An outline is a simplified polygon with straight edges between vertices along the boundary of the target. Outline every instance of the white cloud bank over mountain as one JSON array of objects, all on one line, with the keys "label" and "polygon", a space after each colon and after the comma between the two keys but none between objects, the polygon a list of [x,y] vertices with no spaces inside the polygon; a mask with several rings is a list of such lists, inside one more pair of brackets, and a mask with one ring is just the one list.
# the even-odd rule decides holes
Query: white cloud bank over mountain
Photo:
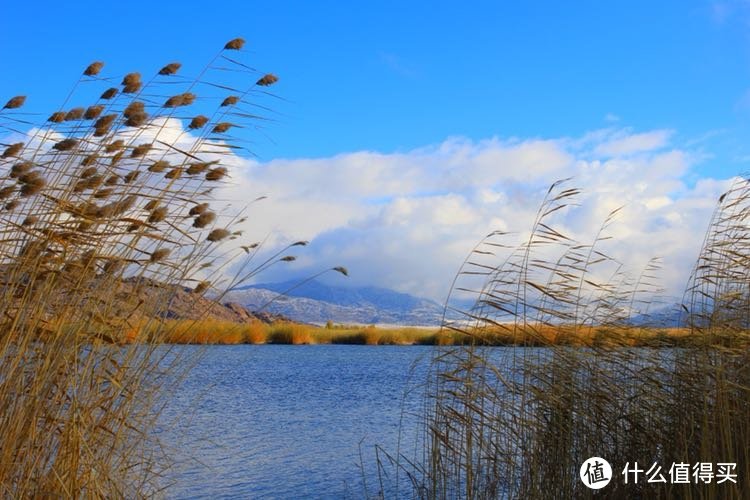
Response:
[{"label": "white cloud bank over mountain", "polygon": [[292,267],[273,269],[261,278],[266,282],[294,269],[301,276],[334,265],[348,266],[353,283],[377,285],[442,300],[460,263],[476,242],[493,229],[523,233],[529,229],[538,206],[551,182],[572,176],[571,185],[581,188],[580,207],[559,213],[559,225],[581,242],[589,242],[611,210],[625,206],[608,232],[613,238],[606,249],[636,274],[652,256],[664,258],[663,281],[670,294],[681,294],[718,196],[729,187],[729,179],[696,178],[691,169],[702,157],[685,146],[672,143],[672,131],[658,130],[636,133],[627,129],[613,128],[595,131],[578,138],[542,139],[491,139],[476,141],[454,137],[436,145],[399,153],[354,152],[320,159],[280,159],[264,163],[237,159],[244,167],[235,176],[236,185],[222,193],[223,198],[245,202],[265,194],[269,198],[251,207],[245,233],[261,239],[269,234],[271,244],[305,238],[312,241]]},{"label": "white cloud bank over mountain", "polygon": [[[217,196],[238,208],[263,195],[268,199],[250,205],[247,221],[241,224],[244,234],[242,244],[267,238],[267,248],[302,239],[311,240],[311,246],[297,249],[297,262],[272,267],[257,279],[270,281],[309,276],[320,270],[339,265],[349,268],[351,284],[381,286],[443,301],[456,270],[473,246],[492,230],[517,232],[514,244],[528,231],[547,188],[556,180],[571,177],[570,185],[581,188],[580,206],[556,213],[560,227],[570,236],[583,243],[590,243],[609,212],[623,205],[615,223],[608,230],[607,252],[637,274],[652,256],[663,258],[662,282],[670,295],[681,295],[718,197],[727,189],[732,179],[697,178],[693,168],[706,154],[675,142],[672,130],[637,132],[622,128],[606,128],[575,138],[541,139],[490,139],[479,141],[452,137],[439,144],[404,152],[384,153],[362,151],[315,159],[279,159],[264,163],[236,156],[222,156],[222,161],[233,164],[231,185],[218,189]],[[196,138],[182,129],[179,120],[157,121],[140,133],[137,142],[147,142],[155,137],[190,150]]]}]

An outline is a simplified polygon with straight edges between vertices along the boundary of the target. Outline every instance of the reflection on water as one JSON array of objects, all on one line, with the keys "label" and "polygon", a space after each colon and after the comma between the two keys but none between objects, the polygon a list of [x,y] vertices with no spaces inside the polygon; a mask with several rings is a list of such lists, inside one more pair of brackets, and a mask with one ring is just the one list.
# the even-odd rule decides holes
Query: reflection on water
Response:
[{"label": "reflection on water", "polygon": [[[364,346],[329,345],[325,346],[248,345],[239,346],[182,347],[178,349],[208,349],[167,406],[161,420],[160,438],[177,461],[165,479],[171,486],[166,490],[169,497],[263,497],[288,498],[363,497],[362,472],[360,465],[360,442],[365,461],[365,478],[369,493],[377,492],[373,445],[378,444],[389,450],[396,450],[403,401],[408,412],[415,413],[424,400],[418,387],[404,397],[404,389],[424,382],[432,347]],[[415,427],[414,418],[408,418],[404,433],[404,447],[414,443]]]}]

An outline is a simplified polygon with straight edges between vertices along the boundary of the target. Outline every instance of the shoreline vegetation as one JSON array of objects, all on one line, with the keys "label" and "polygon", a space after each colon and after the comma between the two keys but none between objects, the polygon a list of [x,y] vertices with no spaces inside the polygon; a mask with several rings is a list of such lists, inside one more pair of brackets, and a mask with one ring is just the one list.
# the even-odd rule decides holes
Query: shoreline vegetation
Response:
[{"label": "shoreline vegetation", "polygon": [[339,344],[344,345],[395,346],[469,346],[546,347],[550,346],[680,348],[707,346],[737,347],[750,346],[750,332],[735,332],[710,336],[700,335],[688,328],[618,327],[599,327],[545,326],[537,328],[532,327],[514,332],[499,327],[475,332],[422,327],[387,327],[352,325],[335,325],[317,326],[284,321],[266,323],[255,321],[244,324],[213,320],[188,320],[172,319],[157,323],[152,323],[128,330],[122,343],[134,343],[150,340],[157,330],[162,343],[171,344],[224,345],[254,344],[317,345]]},{"label": "shoreline vegetation", "polygon": [[[612,464],[612,476],[635,463],[647,469],[652,463],[669,470],[670,464],[727,463],[739,479],[737,485],[712,482],[674,484],[612,480],[602,492],[608,498],[747,499],[744,482],[750,475],[750,354],[747,340],[750,329],[750,227],[746,224],[750,206],[750,179],[738,177],[721,197],[680,303],[680,329],[635,328],[632,321],[648,312],[661,292],[661,269],[671,264],[655,257],[634,275],[609,253],[616,242],[608,233],[620,209],[613,210],[590,241],[580,242],[559,221],[558,214],[581,206],[578,188],[566,186],[567,179],[553,183],[541,205],[529,234],[491,232],[467,257],[452,286],[452,291],[473,291],[477,299],[462,325],[445,325],[481,337],[499,329],[526,334],[533,341],[548,338],[597,339],[589,348],[571,348],[559,342],[548,349],[512,349],[497,358],[490,350],[473,346],[437,349],[429,370],[424,409],[416,418],[419,430],[415,445],[391,450],[376,450],[379,480],[375,491],[388,491],[393,498],[416,492],[418,498],[478,498],[542,499],[553,498],[592,498],[597,494],[575,476],[589,457],[603,457]],[[636,349],[617,347],[651,338],[674,349]]]},{"label": "shoreline vegetation", "polygon": [[[148,73],[108,74],[100,60],[86,66],[60,106],[47,111],[34,107],[34,96],[19,95],[0,101],[0,374],[0,490],[5,498],[136,498],[158,496],[171,458],[153,431],[165,399],[184,378],[201,353],[183,351],[167,357],[160,348],[163,336],[157,318],[169,317],[180,289],[192,297],[183,308],[235,318],[243,312],[216,306],[202,299],[239,285],[273,266],[295,261],[290,253],[308,243],[302,240],[274,250],[245,236],[240,226],[250,214],[251,206],[233,208],[215,193],[231,183],[237,171],[235,155],[249,152],[245,130],[260,130],[268,121],[277,77],[246,64],[250,55],[242,38],[234,38],[218,49],[206,65],[197,67],[168,60]],[[149,341],[113,349],[130,328],[152,323]],[[331,269],[345,275],[345,267]]]}]

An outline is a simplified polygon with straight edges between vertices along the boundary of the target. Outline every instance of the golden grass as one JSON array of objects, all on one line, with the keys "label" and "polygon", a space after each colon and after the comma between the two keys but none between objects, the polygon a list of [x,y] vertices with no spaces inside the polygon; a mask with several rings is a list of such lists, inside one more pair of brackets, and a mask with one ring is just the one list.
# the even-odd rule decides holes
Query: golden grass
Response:
[{"label": "golden grass", "polygon": [[[226,96],[193,95],[204,81],[221,82],[225,73],[209,64],[197,72],[199,78],[165,82],[180,68],[178,63],[167,64],[158,75],[99,76],[104,66],[99,60],[85,68],[66,101],[50,114],[20,112],[26,96],[11,97],[0,111],[0,339],[0,490],[5,498],[136,498],[153,496],[159,491],[161,470],[168,461],[149,429],[157,417],[163,394],[168,394],[192,364],[188,353],[165,357],[164,337],[175,343],[227,343],[266,341],[256,327],[216,329],[219,325],[162,321],[177,290],[198,288],[202,293],[223,274],[229,261],[238,255],[247,260],[239,240],[231,250],[229,241],[239,237],[234,225],[241,219],[232,207],[216,212],[190,213],[193,206],[208,206],[215,183],[232,178],[226,157],[238,148],[228,126],[221,141],[228,149],[217,150],[207,132],[220,124],[227,111],[220,106]],[[175,112],[193,104],[213,118],[198,115],[190,122],[191,140],[166,125],[184,119]],[[263,270],[253,261],[244,260],[241,277],[225,281],[229,288]],[[203,179],[180,174],[195,162],[216,166]],[[249,103],[259,73],[232,94]],[[81,92],[77,90],[121,80],[121,87]],[[148,168],[162,161],[171,169],[164,175]],[[233,117],[238,131],[255,118]],[[241,38],[227,43],[227,49],[241,49]],[[228,59],[224,64],[247,70],[245,64]],[[160,106],[177,93],[172,107]],[[26,132],[23,143],[9,139]],[[94,102],[84,102],[96,94],[102,96]],[[36,115],[43,123],[28,123]],[[306,341],[298,333],[291,340]]]},{"label": "golden grass", "polygon": [[[588,456],[604,457],[613,464],[613,481],[601,492],[608,498],[679,498],[692,499],[747,498],[747,487],[740,485],[707,484],[625,483],[618,474],[626,463],[669,468],[671,464],[727,461],[734,464],[739,478],[750,476],[750,320],[749,311],[750,229],[746,215],[750,209],[750,181],[740,178],[721,198],[680,306],[682,328],[645,328],[630,326],[629,318],[649,312],[659,291],[658,272],[662,264],[654,259],[635,277],[623,271],[620,262],[607,255],[607,230],[618,210],[609,213],[593,240],[578,242],[555,220],[563,208],[576,206],[579,190],[554,183],[545,196],[529,235],[514,244],[506,232],[490,233],[466,258],[454,283],[453,291],[475,291],[476,301],[462,323],[447,324],[452,330],[478,340],[476,345],[435,349],[414,449],[377,455],[379,491],[391,491],[391,497],[412,496],[423,498],[592,498],[592,493],[577,477],[577,472]],[[510,349],[500,353],[483,345],[549,346],[543,349]]]},{"label": "golden grass", "polygon": [[[136,342],[151,338],[153,330],[165,330],[162,342],[176,344],[219,344],[226,345],[249,344],[349,344],[374,346],[381,345],[426,345],[449,346],[479,345],[486,346],[547,347],[558,346],[595,347],[681,347],[706,345],[706,337],[693,334],[688,328],[609,327],[583,328],[546,326],[515,331],[498,327],[482,331],[466,332],[435,328],[359,326],[344,325],[325,327],[288,322],[263,323],[259,321],[244,323],[215,320],[172,320],[155,323],[144,323],[141,328],[147,331],[130,328],[124,334],[123,342]],[[734,331],[723,336],[717,335],[711,338],[711,345],[750,345],[750,332]]]}]

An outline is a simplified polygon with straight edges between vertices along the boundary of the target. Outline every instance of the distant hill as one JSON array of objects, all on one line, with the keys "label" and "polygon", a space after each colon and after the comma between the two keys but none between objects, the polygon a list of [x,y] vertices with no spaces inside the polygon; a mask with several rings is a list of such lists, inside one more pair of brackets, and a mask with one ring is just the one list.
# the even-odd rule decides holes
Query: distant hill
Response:
[{"label": "distant hill", "polygon": [[632,317],[629,322],[634,325],[639,326],[659,328],[668,328],[679,327],[684,320],[686,314],[682,307],[679,303],[674,303],[657,308],[646,314],[639,314]]},{"label": "distant hill", "polygon": [[[357,287],[345,287],[328,285],[318,281],[311,281],[295,288],[298,282],[289,281],[278,283],[264,283],[239,288],[227,294],[224,299],[238,303],[251,310],[256,310],[273,300],[265,310],[270,313],[283,315],[293,320],[312,323],[324,323],[330,320],[335,323],[388,324],[431,326],[440,325],[444,306],[432,300],[373,286]],[[279,294],[290,290],[285,296],[277,298]]]}]

